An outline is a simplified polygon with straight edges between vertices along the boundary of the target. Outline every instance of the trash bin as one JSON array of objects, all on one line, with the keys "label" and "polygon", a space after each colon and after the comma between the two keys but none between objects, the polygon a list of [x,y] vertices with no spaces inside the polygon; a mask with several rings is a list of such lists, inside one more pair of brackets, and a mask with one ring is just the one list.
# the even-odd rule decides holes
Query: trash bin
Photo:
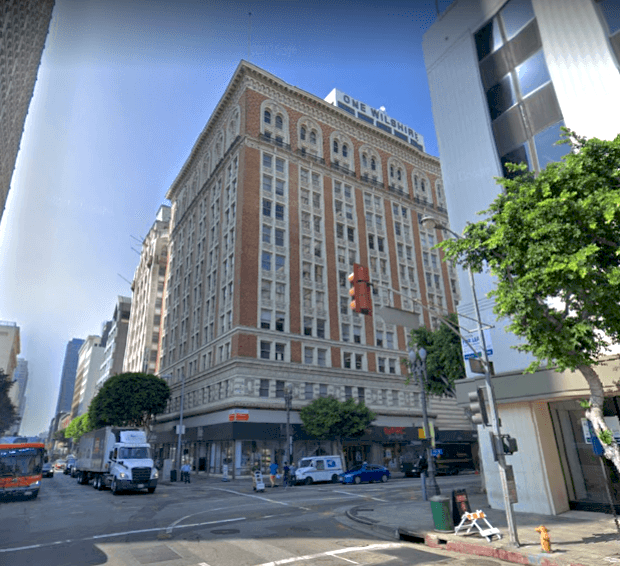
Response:
[{"label": "trash bin", "polygon": [[170,481],[172,482],[176,482],[177,480],[177,471],[176,469],[172,469],[170,472]]},{"label": "trash bin", "polygon": [[430,498],[431,509],[434,525],[434,530],[437,532],[454,532],[454,525],[451,514],[450,507],[450,499],[447,497],[439,495]]}]

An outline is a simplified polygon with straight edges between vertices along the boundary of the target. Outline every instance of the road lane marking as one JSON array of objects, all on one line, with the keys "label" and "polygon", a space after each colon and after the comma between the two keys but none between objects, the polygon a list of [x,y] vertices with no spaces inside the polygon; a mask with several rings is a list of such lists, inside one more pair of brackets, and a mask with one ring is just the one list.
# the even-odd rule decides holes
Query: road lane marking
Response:
[{"label": "road lane marking", "polygon": [[276,500],[260,496],[236,491],[228,489],[220,488],[214,488],[209,488],[209,489],[221,491],[243,496],[248,497],[255,498],[272,503],[281,504],[279,505],[289,506],[305,510],[310,511],[311,509],[305,507],[294,505]]},{"label": "road lane marking", "polygon": [[311,560],[327,556],[342,558],[338,555],[351,552],[379,550],[390,548],[399,548],[404,545],[401,543],[386,543],[384,544],[376,544],[358,547],[351,547],[329,551],[321,553],[310,555],[301,556],[279,560],[258,565],[259,566],[278,566],[284,564],[290,564],[299,561]]},{"label": "road lane marking", "polygon": [[383,502],[388,502],[387,500],[369,496],[367,496],[359,494],[352,493],[340,490],[332,490],[335,492],[341,493],[353,496],[360,497],[366,499],[370,499]]},{"label": "road lane marking", "polygon": [[[0,553],[13,552],[51,546],[91,540],[97,540],[105,538],[109,538],[128,535],[159,531],[165,531],[169,527],[154,528],[137,530],[99,535],[95,535],[78,539],[71,539],[21,547],[0,549]],[[178,525],[173,528],[182,529],[180,528],[197,527],[225,523],[243,521],[247,519],[246,517],[238,517],[238,518],[219,520],[183,525]]]},{"label": "road lane marking", "polygon": [[[166,528],[166,534],[170,534],[175,527],[182,521],[189,518],[200,514],[209,513],[220,510],[230,510],[230,505],[225,507],[211,509],[191,514],[181,518],[175,521]],[[245,506],[250,506],[248,505],[240,505],[235,507],[238,509]]]}]

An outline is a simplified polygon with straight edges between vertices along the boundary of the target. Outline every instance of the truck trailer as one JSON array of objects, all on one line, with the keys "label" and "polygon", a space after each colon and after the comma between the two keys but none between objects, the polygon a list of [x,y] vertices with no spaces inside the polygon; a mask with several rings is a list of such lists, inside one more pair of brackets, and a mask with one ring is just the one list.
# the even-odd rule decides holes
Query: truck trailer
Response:
[{"label": "truck trailer", "polygon": [[85,485],[91,482],[97,491],[109,487],[114,495],[130,490],[139,490],[146,489],[150,493],[154,493],[157,485],[158,477],[158,472],[152,459],[151,448],[147,441],[145,432],[141,430],[115,427],[105,427],[85,434],[80,438],[75,465],[75,474],[79,484]]}]

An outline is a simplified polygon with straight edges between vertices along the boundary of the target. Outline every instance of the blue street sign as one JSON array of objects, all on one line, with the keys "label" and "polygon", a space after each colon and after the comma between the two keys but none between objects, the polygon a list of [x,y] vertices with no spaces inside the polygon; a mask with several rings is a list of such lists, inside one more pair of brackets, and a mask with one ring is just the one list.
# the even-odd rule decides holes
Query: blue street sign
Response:
[{"label": "blue street sign", "polygon": [[[462,346],[464,358],[465,359],[476,357],[482,357],[482,348],[479,334],[476,333],[471,335],[465,339],[462,338]],[[489,356],[493,354],[493,350],[490,331],[489,329],[483,329],[487,352]],[[474,355],[473,349],[479,356]]]},{"label": "blue street sign", "polygon": [[431,451],[431,455],[435,457],[443,455],[443,449],[432,449]]}]

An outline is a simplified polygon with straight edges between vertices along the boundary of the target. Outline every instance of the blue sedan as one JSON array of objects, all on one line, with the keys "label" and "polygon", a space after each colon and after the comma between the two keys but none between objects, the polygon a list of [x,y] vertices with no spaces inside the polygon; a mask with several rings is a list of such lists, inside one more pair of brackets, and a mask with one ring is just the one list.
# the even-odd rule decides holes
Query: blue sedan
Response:
[{"label": "blue sedan", "polygon": [[389,470],[383,466],[364,464],[355,467],[348,471],[340,475],[340,479],[343,484],[350,483],[360,484],[362,482],[369,482],[380,481],[384,483],[388,481],[390,474]]}]

